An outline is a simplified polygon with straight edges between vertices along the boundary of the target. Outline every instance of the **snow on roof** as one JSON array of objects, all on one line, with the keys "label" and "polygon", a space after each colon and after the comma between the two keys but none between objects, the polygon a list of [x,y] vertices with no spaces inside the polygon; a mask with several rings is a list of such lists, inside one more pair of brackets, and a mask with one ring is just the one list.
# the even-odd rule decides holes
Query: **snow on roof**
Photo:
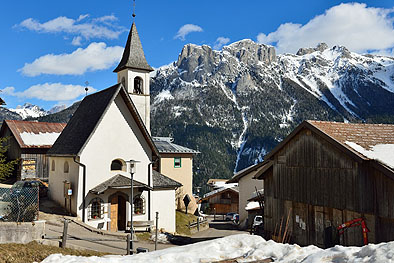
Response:
[{"label": "snow on roof", "polygon": [[304,262],[308,263],[317,262],[392,262],[394,258],[394,242],[375,244],[371,244],[361,247],[351,247],[337,246],[327,249],[322,249],[315,246],[311,246],[301,247],[297,245],[293,245],[277,243],[272,240],[266,241],[261,237],[256,235],[240,234],[193,244],[189,245],[174,247],[156,251],[126,256],[120,255],[111,255],[100,257],[87,257],[53,254],[46,258],[42,263],[124,263],[129,262],[140,263],[151,262],[149,263],[185,262],[189,263],[210,262],[214,262],[236,258],[242,262],[254,262],[265,259],[271,259],[275,262],[285,263],[294,262]]},{"label": "snow on roof", "polygon": [[60,133],[50,132],[52,133],[44,132],[39,132],[38,134],[30,132],[22,132],[24,133],[20,133],[20,136],[26,146],[49,146],[53,145],[57,138],[59,137]]},{"label": "snow on roof", "polygon": [[260,207],[259,202],[255,201],[251,201],[253,202],[248,202],[245,208],[245,210],[249,211],[248,210],[260,209]]},{"label": "snow on roof", "polygon": [[392,168],[394,168],[394,144],[378,144],[370,147],[370,151],[357,144],[353,142],[346,141],[345,144],[346,144],[356,151],[360,153],[366,157],[372,159],[379,161],[384,164]]},{"label": "snow on roof", "polygon": [[234,186],[236,187],[222,187],[213,191],[206,193],[203,197],[203,198],[207,198],[208,197],[219,193],[224,191],[228,189],[232,190],[236,192],[239,192],[239,190],[238,186]]}]

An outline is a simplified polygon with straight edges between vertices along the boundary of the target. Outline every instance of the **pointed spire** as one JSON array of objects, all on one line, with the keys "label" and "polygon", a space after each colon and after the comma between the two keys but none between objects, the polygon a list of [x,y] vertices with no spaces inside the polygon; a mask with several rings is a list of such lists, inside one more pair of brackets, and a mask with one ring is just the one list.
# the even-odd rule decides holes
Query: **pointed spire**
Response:
[{"label": "pointed spire", "polygon": [[133,22],[127,41],[122,58],[119,64],[113,72],[118,72],[126,68],[140,69],[142,70],[153,71],[153,68],[147,63],[141,43],[136,27],[134,22]]}]

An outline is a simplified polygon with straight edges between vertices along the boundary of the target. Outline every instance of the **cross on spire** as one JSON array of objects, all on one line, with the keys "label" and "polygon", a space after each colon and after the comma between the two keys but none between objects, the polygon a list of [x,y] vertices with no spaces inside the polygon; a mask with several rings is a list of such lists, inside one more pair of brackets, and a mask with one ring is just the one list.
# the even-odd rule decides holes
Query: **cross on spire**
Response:
[{"label": "cross on spire", "polygon": [[136,15],[135,12],[135,0],[133,0],[133,14],[132,12],[133,21],[133,23]]}]

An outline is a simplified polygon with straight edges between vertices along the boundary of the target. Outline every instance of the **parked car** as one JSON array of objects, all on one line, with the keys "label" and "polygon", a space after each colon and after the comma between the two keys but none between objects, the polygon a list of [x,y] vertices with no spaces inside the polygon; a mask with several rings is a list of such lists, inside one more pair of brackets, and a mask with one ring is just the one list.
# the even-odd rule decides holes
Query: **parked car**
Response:
[{"label": "parked car", "polygon": [[48,193],[48,188],[44,183],[39,180],[25,180],[21,181],[17,181],[11,188],[11,196],[19,194],[25,189],[29,188],[38,187],[39,189],[39,196],[42,197],[46,197]]},{"label": "parked car", "polygon": [[233,220],[233,216],[238,213],[232,212],[228,213],[227,213],[225,217],[225,220],[228,221],[232,221]]},{"label": "parked car", "polygon": [[260,215],[256,215],[253,222],[253,226],[251,227],[256,227],[261,225],[263,222],[263,217]]},{"label": "parked car", "polygon": [[256,215],[253,221],[253,224],[250,232],[252,233],[250,234],[255,234],[262,235],[264,230],[264,223],[263,216],[259,215]]}]

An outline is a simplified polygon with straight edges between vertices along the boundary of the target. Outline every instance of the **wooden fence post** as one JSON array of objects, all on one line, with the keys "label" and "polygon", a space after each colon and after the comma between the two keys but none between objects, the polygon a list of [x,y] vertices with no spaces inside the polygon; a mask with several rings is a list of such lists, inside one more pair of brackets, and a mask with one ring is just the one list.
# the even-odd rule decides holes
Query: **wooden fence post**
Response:
[{"label": "wooden fence post", "polygon": [[155,251],[157,250],[158,234],[158,228],[159,212],[156,212],[156,224],[155,239]]},{"label": "wooden fence post", "polygon": [[61,247],[64,248],[66,247],[67,238],[68,226],[68,220],[66,219],[65,218],[64,223],[63,233]]}]

